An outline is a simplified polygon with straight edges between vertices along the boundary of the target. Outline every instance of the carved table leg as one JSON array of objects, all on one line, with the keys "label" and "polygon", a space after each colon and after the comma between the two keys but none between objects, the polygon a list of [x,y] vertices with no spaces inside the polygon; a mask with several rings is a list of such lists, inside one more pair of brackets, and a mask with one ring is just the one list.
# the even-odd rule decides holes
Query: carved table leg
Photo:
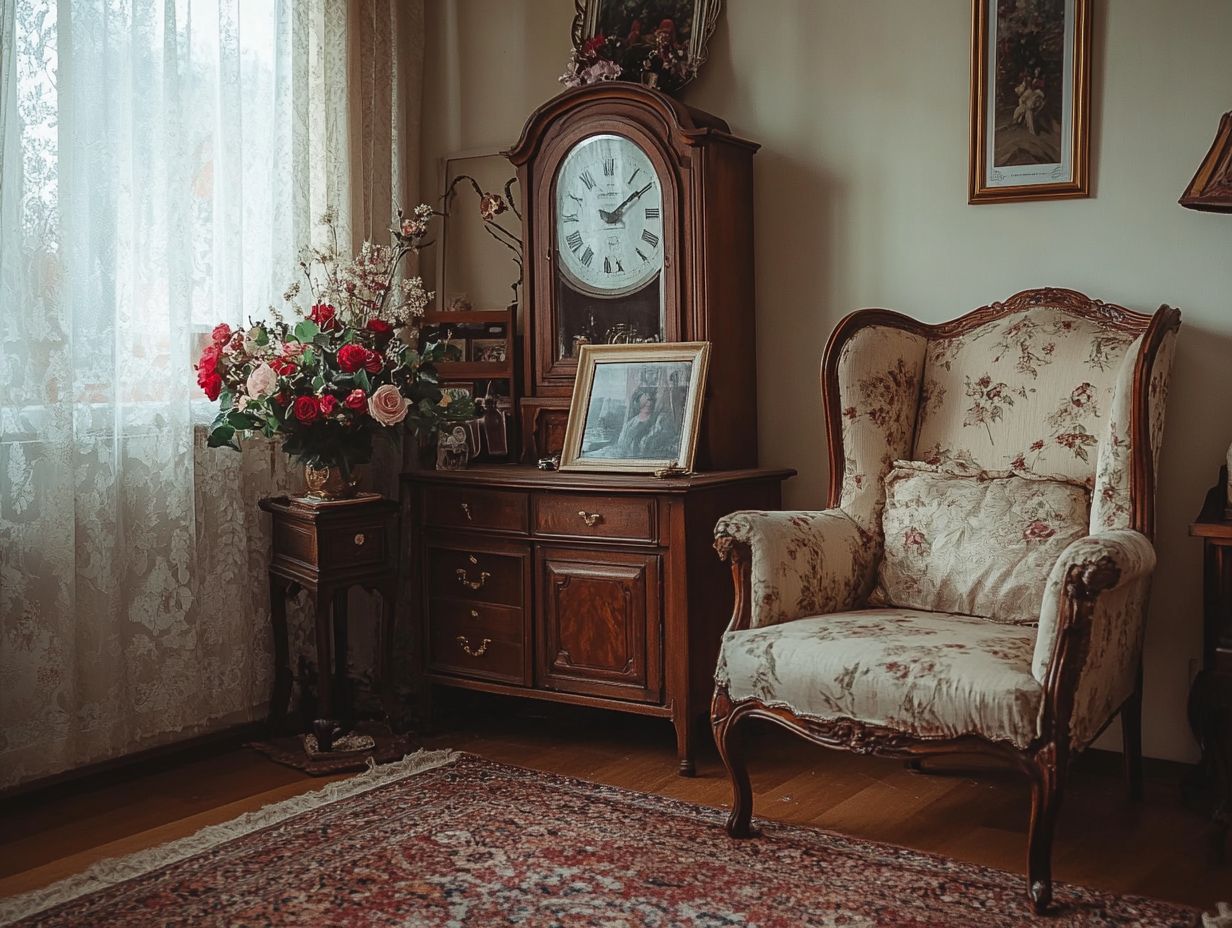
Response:
[{"label": "carved table leg", "polygon": [[[350,725],[352,713],[350,686],[347,672],[348,656],[348,589],[344,587],[335,591],[332,598],[333,610],[332,614],[334,651],[333,671],[334,675],[334,701],[336,717],[345,729]],[[329,667],[328,663],[323,663],[323,667]]]},{"label": "carved table leg", "polygon": [[1212,820],[1215,827],[1213,846],[1220,861],[1225,859],[1229,837],[1232,833],[1232,676],[1204,669],[1194,679],[1189,698],[1189,716],[1191,727],[1202,751],[1200,776],[1213,780],[1215,791],[1215,806]]},{"label": "carved table leg", "polygon": [[285,721],[291,689],[291,680],[286,610],[286,604],[288,581],[271,573],[269,579],[270,610],[274,650],[274,678],[267,723],[272,734],[277,733]]},{"label": "carved table leg", "polygon": [[381,586],[378,591],[381,598],[381,622],[378,637],[378,647],[377,660],[379,676],[380,696],[387,723],[393,731],[399,710],[394,690],[394,662],[396,613],[395,606],[396,584],[390,583]]},{"label": "carved table leg", "polygon": [[335,719],[334,711],[332,687],[333,668],[331,626],[330,616],[331,610],[332,590],[327,588],[318,588],[315,600],[315,624],[318,673],[318,701],[317,716],[321,719]]},{"label": "carved table leg", "polygon": [[678,763],[678,775],[684,777],[694,777],[696,773],[693,750],[693,727],[696,722],[685,700],[674,702],[672,719],[676,735]]}]

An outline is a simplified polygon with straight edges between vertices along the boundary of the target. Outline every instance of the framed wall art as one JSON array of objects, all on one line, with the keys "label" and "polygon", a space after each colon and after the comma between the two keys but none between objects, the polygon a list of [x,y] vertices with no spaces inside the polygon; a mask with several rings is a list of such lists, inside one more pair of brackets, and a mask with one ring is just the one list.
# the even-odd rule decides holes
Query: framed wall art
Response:
[{"label": "framed wall art", "polygon": [[616,471],[648,473],[667,468],[692,470],[710,347],[708,342],[619,345],[582,345],[560,464],[560,470]]},{"label": "framed wall art", "polygon": [[973,0],[971,115],[971,146],[969,180],[969,203],[1088,197],[1092,0]]}]

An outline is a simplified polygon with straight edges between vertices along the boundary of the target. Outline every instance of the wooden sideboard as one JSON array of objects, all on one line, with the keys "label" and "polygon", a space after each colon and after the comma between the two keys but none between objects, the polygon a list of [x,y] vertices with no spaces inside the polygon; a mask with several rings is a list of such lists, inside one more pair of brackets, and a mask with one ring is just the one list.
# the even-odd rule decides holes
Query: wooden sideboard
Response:
[{"label": "wooden sideboard", "polygon": [[746,469],[664,478],[641,475],[546,472],[522,466],[490,466],[457,471],[414,471],[403,474],[405,548],[414,566],[409,609],[421,635],[422,670],[429,684],[571,703],[671,719],[675,727],[680,774],[693,775],[693,731],[709,705],[719,641],[733,609],[729,572],[711,549],[715,520],[736,509],[780,509],[781,482],[794,474],[792,470]]}]

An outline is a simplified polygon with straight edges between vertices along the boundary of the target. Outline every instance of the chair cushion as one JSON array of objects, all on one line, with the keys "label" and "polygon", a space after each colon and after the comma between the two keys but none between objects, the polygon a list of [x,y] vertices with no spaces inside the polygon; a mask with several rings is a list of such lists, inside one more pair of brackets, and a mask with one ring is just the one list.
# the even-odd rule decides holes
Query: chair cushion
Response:
[{"label": "chair cushion", "polygon": [[1089,521],[1089,496],[1085,487],[1057,481],[1028,479],[1006,472],[953,472],[954,465],[941,466],[899,461],[886,478],[886,504],[882,515],[885,549],[869,605],[888,605],[971,615],[1014,624],[1037,624],[1049,572],[1068,544],[1086,535]]},{"label": "chair cushion", "polygon": [[849,718],[898,730],[923,738],[942,739],[974,734],[1024,747],[1036,737],[1042,689],[1031,673],[1035,629],[995,624],[971,617],[906,609],[886,608],[844,612],[797,620],[766,628],[728,632],[723,638],[716,676],[717,684],[725,686],[734,701],[755,698],[769,705],[786,707],[798,716],[820,720]]}]

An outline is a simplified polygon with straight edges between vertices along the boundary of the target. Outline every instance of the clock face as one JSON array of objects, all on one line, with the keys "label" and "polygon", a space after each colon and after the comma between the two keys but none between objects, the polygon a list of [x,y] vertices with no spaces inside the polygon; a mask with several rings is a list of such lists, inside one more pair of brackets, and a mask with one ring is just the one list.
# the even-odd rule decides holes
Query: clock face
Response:
[{"label": "clock face", "polygon": [[555,227],[558,265],[571,284],[583,292],[599,296],[615,296],[630,293],[646,285],[662,270],[664,237],[661,184],[646,153],[628,138],[604,133],[580,141],[562,161],[556,178]]}]

